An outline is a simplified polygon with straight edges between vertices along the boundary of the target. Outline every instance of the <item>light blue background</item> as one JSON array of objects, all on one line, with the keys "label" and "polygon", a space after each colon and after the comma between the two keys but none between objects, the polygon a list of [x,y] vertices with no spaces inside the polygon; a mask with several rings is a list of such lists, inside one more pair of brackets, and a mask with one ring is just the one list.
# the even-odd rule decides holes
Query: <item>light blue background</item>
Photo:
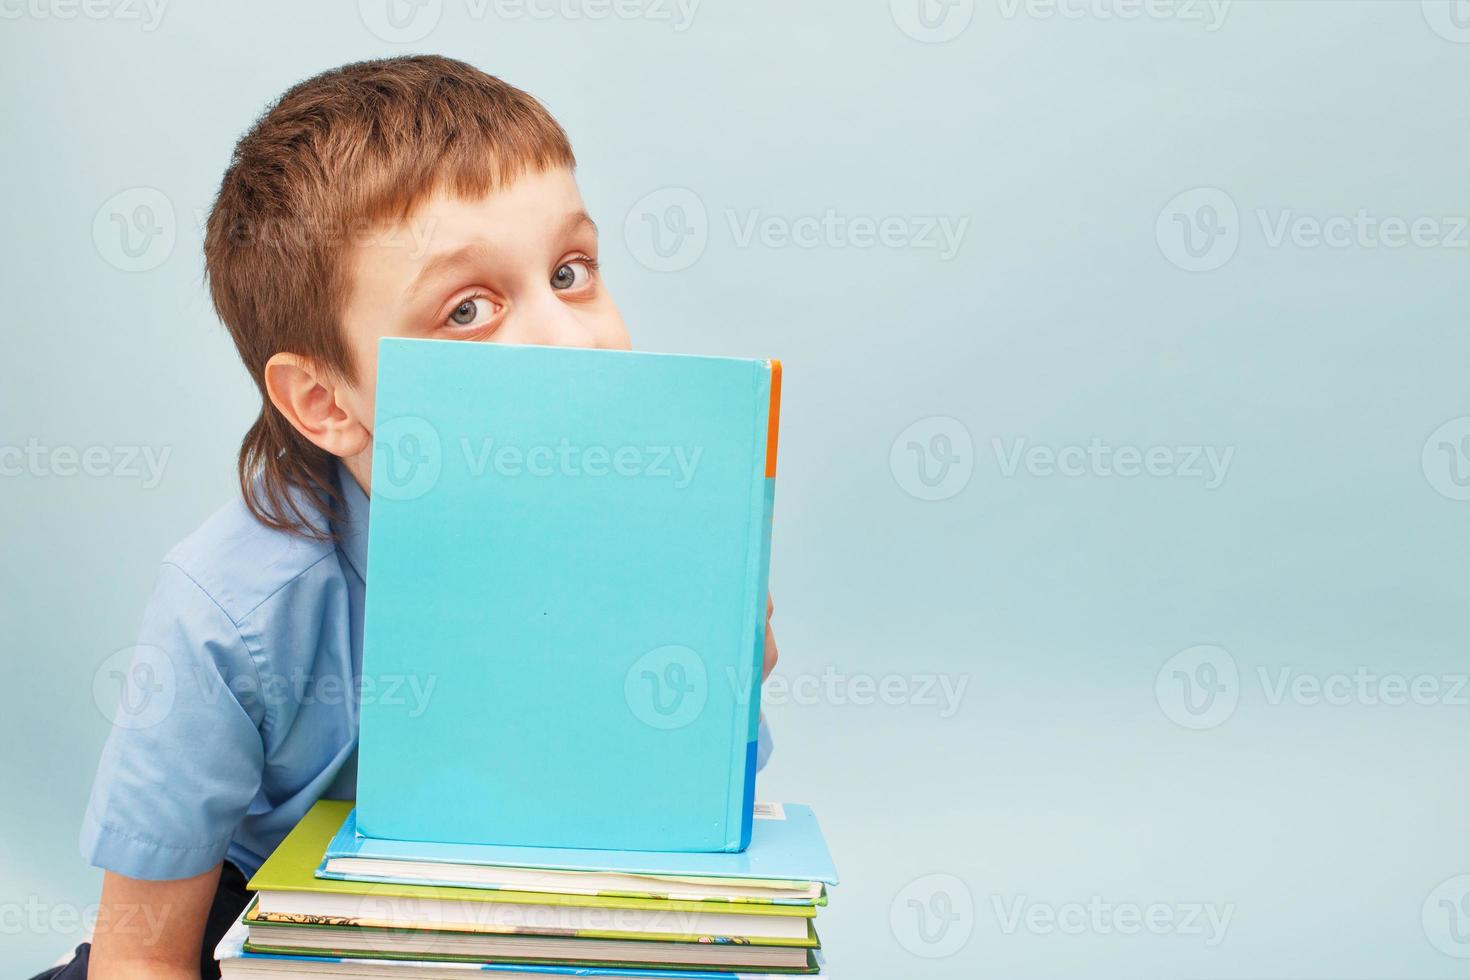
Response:
[{"label": "light blue background", "polygon": [[[310,73],[358,57],[431,50],[468,59],[541,96],[574,137],[585,196],[603,228],[605,271],[641,348],[783,358],[786,372],[773,577],[783,679],[846,677],[816,697],[770,699],[777,750],[758,795],[814,805],[845,880],[819,921],[835,977],[1452,977],[1466,974],[1433,890],[1469,869],[1464,705],[1273,704],[1258,673],[1431,675],[1445,688],[1464,671],[1470,505],[1438,491],[1454,485],[1430,433],[1470,413],[1467,248],[1271,245],[1259,216],[1446,218],[1470,214],[1469,33],[1418,2],[1237,1],[1216,31],[1179,17],[1099,18],[1117,2],[1070,0],[1077,19],[980,0],[966,29],[944,44],[911,38],[885,2],[703,2],[684,31],[667,21],[476,15],[467,0],[441,0],[436,29],[412,44],[383,41],[354,5],[171,3],[153,31],[140,20],[38,17],[39,0],[0,26],[6,202],[0,446],[146,446],[170,452],[163,479],[13,475],[0,478],[0,633],[8,694],[0,719],[5,797],[0,825],[0,963],[11,976],[39,968],[79,937],[69,921],[94,900],[98,876],[76,857],[75,835],[106,724],[93,675],[132,635],[159,556],[232,492],[235,445],[253,413],[253,392],[202,290],[199,223],[236,138],[273,95]],[[1227,479],[1211,491],[1198,478],[1004,475],[991,442],[1084,446],[1095,437],[1110,445],[1233,447]],[[831,210],[846,217],[969,220],[959,250],[738,244],[752,211],[786,222]],[[1017,900],[1057,910],[1096,897],[1108,903],[1211,903],[1234,910],[1225,938],[1004,927]],[[1199,643],[1224,647],[1239,668],[1234,715],[1206,731],[1177,726],[1154,687],[1166,660]],[[1238,209],[1236,254],[1215,272],[1185,272],[1169,201],[1198,187],[1222,190]],[[972,441],[949,449],[974,475],[947,500],[923,501],[901,431],[936,415],[958,420]],[[173,204],[147,271],[125,272],[108,199],[149,187]],[[852,703],[888,677],[889,692],[936,677],[967,685],[958,705]],[[644,196],[672,187],[682,191],[652,198],[652,218],[696,232],[667,264],[640,236]],[[947,897],[955,918],[922,934],[911,899],[938,911]]]}]

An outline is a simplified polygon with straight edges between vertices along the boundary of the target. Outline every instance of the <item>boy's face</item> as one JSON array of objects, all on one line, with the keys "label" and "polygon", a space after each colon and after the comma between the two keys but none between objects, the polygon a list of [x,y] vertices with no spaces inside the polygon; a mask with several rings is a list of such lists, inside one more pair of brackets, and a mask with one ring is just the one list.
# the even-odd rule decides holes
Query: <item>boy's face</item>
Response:
[{"label": "boy's face", "polygon": [[597,229],[588,216],[571,171],[560,168],[526,175],[478,200],[464,200],[446,193],[435,194],[403,221],[386,226],[353,247],[351,293],[344,307],[342,325],[357,374],[355,384],[337,387],[336,403],[362,431],[361,446],[349,440],[335,450],[365,489],[369,488],[378,339],[395,337],[620,349],[631,347],[627,331],[599,272]]}]

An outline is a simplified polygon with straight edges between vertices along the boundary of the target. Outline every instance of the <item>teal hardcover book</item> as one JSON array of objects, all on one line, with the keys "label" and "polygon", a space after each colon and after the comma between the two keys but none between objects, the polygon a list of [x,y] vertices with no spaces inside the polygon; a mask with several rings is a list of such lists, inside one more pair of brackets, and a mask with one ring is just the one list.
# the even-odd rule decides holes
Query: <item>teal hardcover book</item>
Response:
[{"label": "teal hardcover book", "polygon": [[385,338],[379,348],[364,639],[357,824],[373,838],[454,843],[656,851],[739,851],[750,840],[780,384],[779,361]]}]

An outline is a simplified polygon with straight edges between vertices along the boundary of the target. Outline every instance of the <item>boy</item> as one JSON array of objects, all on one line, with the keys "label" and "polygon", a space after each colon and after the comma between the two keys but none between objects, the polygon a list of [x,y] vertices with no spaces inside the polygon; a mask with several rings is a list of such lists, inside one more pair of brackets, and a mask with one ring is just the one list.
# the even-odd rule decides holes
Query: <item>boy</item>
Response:
[{"label": "boy", "polygon": [[[574,159],[564,132],[534,98],[465,64],[440,57],[406,57],[350,65],[296,85],[268,110],[238,143],[209,218],[204,253],[212,298],[262,396],[262,411],[243,441],[239,462],[242,495],[169,553],[145,617],[131,676],[151,678],[167,709],[113,728],[80,834],[83,854],[106,871],[96,934],[53,979],[217,977],[212,948],[246,902],[243,884],[315,800],[354,795],[362,617],[377,339],[392,336],[627,349],[630,338],[598,272],[598,239],[573,178]],[[777,655],[767,624],[765,674]]]}]

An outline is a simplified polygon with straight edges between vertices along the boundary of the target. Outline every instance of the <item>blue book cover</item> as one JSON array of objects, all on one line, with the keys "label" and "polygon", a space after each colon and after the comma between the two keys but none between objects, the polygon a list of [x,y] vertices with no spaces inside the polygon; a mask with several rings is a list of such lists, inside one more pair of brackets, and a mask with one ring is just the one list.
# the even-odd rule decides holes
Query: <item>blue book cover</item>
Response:
[{"label": "blue book cover", "polygon": [[705,852],[742,850],[750,841],[780,383],[779,361],[385,338],[379,348],[362,676],[375,695],[390,690],[392,679],[414,678],[423,697],[362,697],[357,822],[362,833],[381,839],[572,848]]},{"label": "blue book cover", "polygon": [[488,845],[464,845],[384,840],[361,834],[352,810],[329,844],[317,873],[318,877],[347,878],[327,870],[332,859],[346,859],[535,868],[558,871],[604,872],[671,877],[737,878],[815,882],[837,885],[837,872],[813,811],[802,804],[761,804],[755,817],[749,846],[742,852],[691,853],[687,852],[630,852]]}]

